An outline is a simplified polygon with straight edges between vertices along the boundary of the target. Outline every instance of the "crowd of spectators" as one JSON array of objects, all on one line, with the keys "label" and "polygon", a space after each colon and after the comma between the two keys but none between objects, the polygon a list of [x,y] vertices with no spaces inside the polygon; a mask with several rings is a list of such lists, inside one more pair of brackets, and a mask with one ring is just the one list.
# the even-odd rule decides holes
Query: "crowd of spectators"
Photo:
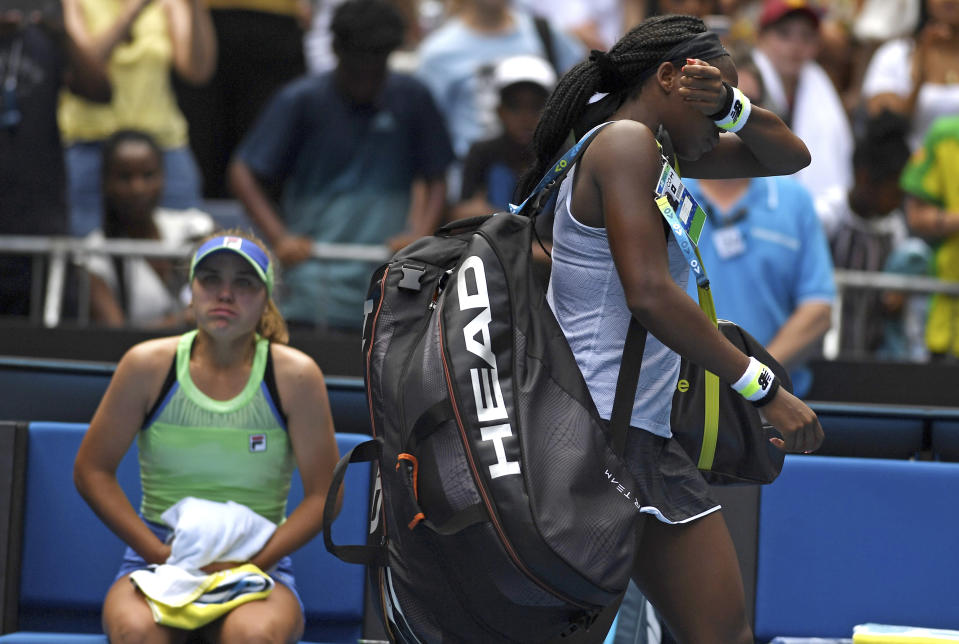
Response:
[{"label": "crowd of spectators", "polygon": [[[369,263],[316,257],[314,242],[383,245],[395,250],[447,220],[504,209],[529,158],[528,144],[538,114],[561,74],[595,50],[603,50],[644,17],[658,13],[690,13],[703,18],[762,89],[762,104],[780,115],[809,147],[813,163],[786,182],[696,186],[721,217],[734,215],[739,200],[750,207],[750,220],[775,210],[778,232],[748,228],[721,243],[763,242],[799,229],[815,250],[777,256],[784,283],[800,284],[805,265],[824,243],[828,248],[820,267],[920,275],[959,281],[959,156],[959,5],[953,0],[530,0],[62,0],[0,12],[0,234],[161,239],[187,244],[216,225],[204,208],[226,199],[269,242],[283,266],[277,300],[294,326],[354,332],[361,325]],[[955,359],[959,354],[959,308],[955,298],[886,291],[842,289],[840,356],[904,360]],[[186,304],[179,295],[186,276],[175,263],[98,257],[79,260],[74,270],[86,274],[92,322],[109,325],[168,326],[186,322]],[[0,253],[0,315],[29,315],[35,309],[44,266],[26,256]],[[768,341],[806,300],[832,297],[833,289],[787,292],[784,286]],[[806,337],[815,345],[821,342],[823,311],[818,311]],[[721,265],[711,272],[719,279],[728,272]]]}]

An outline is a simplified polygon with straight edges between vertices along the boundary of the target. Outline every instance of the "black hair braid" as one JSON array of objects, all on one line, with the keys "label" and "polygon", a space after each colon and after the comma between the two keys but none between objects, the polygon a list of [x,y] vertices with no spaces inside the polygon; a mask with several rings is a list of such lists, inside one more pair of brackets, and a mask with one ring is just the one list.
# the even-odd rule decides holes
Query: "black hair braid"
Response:
[{"label": "black hair braid", "polygon": [[584,61],[577,64],[561,77],[546,104],[534,133],[532,144],[535,157],[535,163],[526,170],[518,185],[519,193],[516,198],[518,204],[526,198],[554,160],[555,155],[563,148],[573,124],[587,101],[598,89],[601,77],[600,69],[588,61]]},{"label": "black hair braid", "polygon": [[[599,65],[587,60],[576,65],[561,78],[548,100],[533,137],[534,164],[526,170],[518,184],[516,204],[525,199],[563,150],[570,133],[574,128],[586,130],[608,118],[619,105],[614,104],[604,112],[591,115],[590,123],[580,128],[580,122],[587,108],[587,101],[595,92],[606,91],[602,86],[603,76]],[[706,30],[706,26],[698,17],[678,15],[658,15],[647,19],[632,29],[613,46],[606,55],[622,76],[628,80],[627,86],[619,91],[625,97],[638,90],[646,72],[657,66],[674,46]]]}]

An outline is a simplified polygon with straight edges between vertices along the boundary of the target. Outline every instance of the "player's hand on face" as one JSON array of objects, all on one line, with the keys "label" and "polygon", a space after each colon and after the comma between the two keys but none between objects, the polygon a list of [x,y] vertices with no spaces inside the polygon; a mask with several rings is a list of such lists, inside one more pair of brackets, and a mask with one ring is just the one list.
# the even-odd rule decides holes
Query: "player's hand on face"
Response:
[{"label": "player's hand on face", "polygon": [[679,94],[693,107],[707,116],[715,114],[723,107],[727,98],[726,94],[728,90],[724,87],[720,70],[706,62],[698,59],[687,59],[686,63],[681,69],[679,80]]}]

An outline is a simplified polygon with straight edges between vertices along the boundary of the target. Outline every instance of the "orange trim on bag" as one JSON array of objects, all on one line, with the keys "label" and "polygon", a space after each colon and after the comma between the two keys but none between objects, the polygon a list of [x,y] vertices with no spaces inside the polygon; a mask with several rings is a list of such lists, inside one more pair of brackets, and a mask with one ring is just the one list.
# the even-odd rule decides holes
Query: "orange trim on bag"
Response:
[{"label": "orange trim on bag", "polygon": [[414,516],[412,521],[408,525],[408,529],[412,530],[422,521],[426,518],[424,513],[420,512]]},{"label": "orange trim on bag", "polygon": [[413,470],[412,478],[413,484],[414,497],[418,502],[418,462],[415,456],[407,453],[400,453],[397,458],[397,462],[396,469],[398,470],[400,466],[400,461],[406,460],[412,464]]}]

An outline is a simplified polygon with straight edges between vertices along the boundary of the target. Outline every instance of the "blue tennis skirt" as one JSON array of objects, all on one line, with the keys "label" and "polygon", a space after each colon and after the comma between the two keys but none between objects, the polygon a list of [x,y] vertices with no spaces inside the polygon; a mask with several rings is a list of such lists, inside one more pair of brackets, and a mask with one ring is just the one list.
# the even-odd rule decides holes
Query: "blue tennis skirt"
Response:
[{"label": "blue tennis skirt", "polygon": [[[304,608],[296,586],[291,558],[285,555],[270,571],[265,571],[271,578],[287,587],[296,598],[300,606],[301,614],[305,613]],[[136,552],[132,548],[127,547],[121,564],[114,581],[119,579],[137,570],[148,569],[150,565]],[[140,517],[158,539],[165,543],[172,532],[171,528],[165,525],[152,522]]]}]

